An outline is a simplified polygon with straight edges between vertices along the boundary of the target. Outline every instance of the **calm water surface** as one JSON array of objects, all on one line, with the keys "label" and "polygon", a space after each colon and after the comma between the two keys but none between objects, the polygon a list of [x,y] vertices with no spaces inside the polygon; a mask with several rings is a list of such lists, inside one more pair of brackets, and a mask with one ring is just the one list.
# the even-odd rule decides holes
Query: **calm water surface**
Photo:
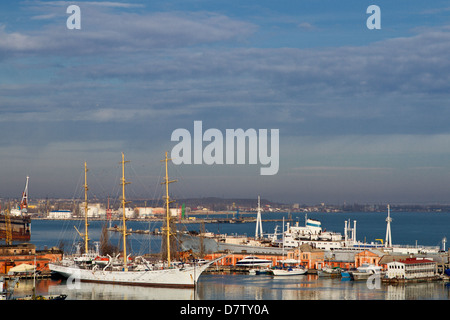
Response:
[{"label": "calm water surface", "polygon": [[[339,278],[321,278],[314,275],[309,275],[286,277],[275,277],[267,275],[221,274],[204,274],[200,278],[197,288],[193,289],[177,289],[153,288],[134,286],[122,286],[107,284],[80,283],[79,288],[72,289],[67,286],[64,280],[45,279],[37,281],[37,293],[42,294],[66,294],[68,300],[448,300],[450,296],[450,287],[441,282],[400,285],[389,285],[381,284],[380,288],[370,289],[364,281],[343,281]],[[23,280],[15,291],[15,296],[22,296],[32,293],[33,280]]]}]

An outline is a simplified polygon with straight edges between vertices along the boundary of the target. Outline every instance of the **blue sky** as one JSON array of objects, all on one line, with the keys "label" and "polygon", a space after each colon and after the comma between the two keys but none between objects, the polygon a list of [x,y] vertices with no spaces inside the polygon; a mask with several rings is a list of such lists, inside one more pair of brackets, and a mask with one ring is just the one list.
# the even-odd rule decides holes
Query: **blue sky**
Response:
[{"label": "blue sky", "polygon": [[[122,150],[130,161],[130,197],[159,197],[161,158],[177,144],[170,140],[171,133],[179,127],[192,131],[194,120],[202,120],[204,129],[280,129],[280,166],[276,176],[260,176],[259,165],[180,165],[172,167],[171,172],[179,181],[174,188],[175,197],[263,197],[273,201],[307,203],[395,202],[410,203],[449,202],[450,165],[450,3],[446,1],[171,1],[5,1],[0,3],[0,150],[2,161],[0,169],[0,197],[20,197],[26,175],[30,175],[30,198],[77,196],[84,163],[88,163],[92,196],[105,197],[116,191]],[[381,8],[381,30],[368,30],[366,8],[373,3]],[[67,30],[67,6],[77,4],[81,10],[81,30]]]}]

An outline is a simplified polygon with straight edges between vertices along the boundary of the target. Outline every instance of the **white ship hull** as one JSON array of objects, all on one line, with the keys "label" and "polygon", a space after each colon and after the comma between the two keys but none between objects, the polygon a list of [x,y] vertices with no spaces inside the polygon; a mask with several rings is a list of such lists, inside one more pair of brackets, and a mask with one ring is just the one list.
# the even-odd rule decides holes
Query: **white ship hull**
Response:
[{"label": "white ship hull", "polygon": [[292,268],[288,269],[273,269],[272,272],[274,276],[287,276],[302,275],[306,274],[307,270],[306,269],[296,268]]},{"label": "white ship hull", "polygon": [[201,274],[211,263],[203,264],[199,266],[182,268],[175,268],[158,270],[142,271],[115,271],[96,269],[98,270],[88,269],[83,269],[76,266],[66,266],[58,264],[50,264],[49,267],[51,271],[59,274],[64,277],[74,281],[78,280],[84,282],[108,283],[113,284],[165,287],[193,288],[197,282]]}]

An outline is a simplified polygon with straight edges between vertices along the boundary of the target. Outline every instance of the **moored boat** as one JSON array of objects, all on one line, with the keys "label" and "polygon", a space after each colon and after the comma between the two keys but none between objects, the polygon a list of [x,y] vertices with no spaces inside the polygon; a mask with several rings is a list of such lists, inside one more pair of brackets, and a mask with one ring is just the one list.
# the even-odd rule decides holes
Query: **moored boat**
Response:
[{"label": "moored boat", "polygon": [[360,267],[357,268],[357,271],[363,273],[372,273],[370,274],[376,273],[380,273],[382,270],[383,269],[379,266],[372,264],[363,263]]},{"label": "moored boat", "polygon": [[342,280],[352,280],[353,278],[352,274],[354,270],[345,270],[341,271],[341,274]]},{"label": "moored boat", "polygon": [[355,269],[344,271],[341,274],[343,278],[354,280],[356,281],[361,280],[365,280],[369,279],[372,275],[377,274],[381,276],[385,274],[384,273],[381,267],[373,264],[369,264],[365,263],[359,267]]},{"label": "moored boat", "polygon": [[272,270],[272,274],[275,276],[287,276],[302,275],[306,274],[308,270],[304,268],[300,267],[288,267],[286,268],[273,268]]},{"label": "moored boat", "polygon": [[68,296],[64,294],[61,294],[57,295],[31,295],[17,298],[16,300],[65,300],[67,297]]},{"label": "moored boat", "polygon": [[324,267],[320,270],[318,270],[318,275],[321,276],[341,276],[341,274],[343,270],[339,267],[332,267],[334,268],[328,267]]},{"label": "moored boat", "polygon": [[272,274],[272,270],[270,268],[266,267],[262,267],[258,268],[253,268],[249,270],[249,274],[254,275],[261,275]]},{"label": "moored boat", "polygon": [[250,255],[252,256],[247,256],[240,260],[236,262],[236,266],[247,267],[269,267],[273,264],[271,260],[259,258],[256,256]]}]

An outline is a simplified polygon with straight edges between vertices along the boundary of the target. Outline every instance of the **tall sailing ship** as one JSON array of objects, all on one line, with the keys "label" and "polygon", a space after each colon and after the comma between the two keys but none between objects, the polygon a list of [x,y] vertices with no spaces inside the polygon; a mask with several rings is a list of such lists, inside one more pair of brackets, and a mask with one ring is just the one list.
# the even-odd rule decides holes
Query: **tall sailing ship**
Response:
[{"label": "tall sailing ship", "polygon": [[[170,201],[168,184],[175,181],[170,181],[168,177],[168,162],[172,159],[168,159],[166,151],[164,162],[165,162],[165,177],[164,181],[166,192],[165,200],[166,208],[166,225],[164,230],[166,241],[167,260],[157,264],[153,264],[142,257],[138,257],[133,260],[130,259],[126,249],[127,233],[125,211],[126,205],[125,186],[129,183],[125,179],[125,159],[122,152],[122,176],[121,180],[122,192],[122,207],[123,211],[122,220],[123,253],[120,265],[118,259],[108,256],[107,262],[102,259],[89,261],[89,263],[85,263],[88,259],[67,259],[57,263],[53,263],[49,264],[50,270],[67,278],[88,282],[107,283],[129,285],[137,285],[146,286],[192,288],[194,287],[203,271],[216,260],[201,264],[182,264],[172,262],[171,257],[170,240],[173,235],[170,225],[170,214],[169,205]],[[85,233],[82,235],[85,241],[85,253],[88,253],[88,242],[87,203],[87,190],[86,173],[85,176],[85,201],[86,205],[85,216]],[[94,262],[101,261],[101,264]]]},{"label": "tall sailing ship", "polygon": [[8,245],[13,241],[29,241],[31,237],[31,219],[28,213],[28,184],[29,178],[27,175],[25,188],[22,194],[22,198],[18,208],[13,208],[7,207],[1,208],[4,210],[0,215],[0,239],[4,239]]}]

